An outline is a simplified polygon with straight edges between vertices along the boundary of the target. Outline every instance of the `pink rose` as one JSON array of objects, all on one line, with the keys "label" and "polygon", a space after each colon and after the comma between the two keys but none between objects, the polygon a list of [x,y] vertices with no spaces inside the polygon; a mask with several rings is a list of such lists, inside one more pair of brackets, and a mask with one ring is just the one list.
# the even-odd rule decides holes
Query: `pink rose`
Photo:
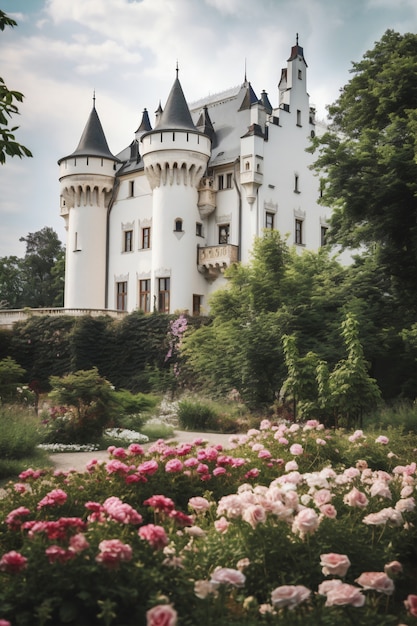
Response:
[{"label": "pink rose", "polygon": [[0,626],[11,626],[11,623],[7,620],[0,619]]},{"label": "pink rose", "polygon": [[290,450],[289,450],[291,454],[296,455],[294,456],[302,455],[304,451],[302,446],[300,444],[294,443],[296,444],[291,445]]},{"label": "pink rose", "polygon": [[352,507],[365,508],[368,504],[368,499],[365,494],[360,492],[355,486],[351,491],[344,496],[344,503]]},{"label": "pink rose", "polygon": [[147,621],[147,626],[176,626],[177,622],[177,613],[171,605],[167,605],[157,605],[147,611],[146,615]]},{"label": "pink rose", "polygon": [[155,549],[163,549],[168,543],[168,538],[164,528],[160,526],[152,524],[147,525],[143,526],[139,529],[138,533],[141,538],[148,541],[151,546]]},{"label": "pink rose", "polygon": [[307,508],[301,510],[295,517],[293,523],[292,530],[294,533],[298,533],[302,536],[314,533],[317,529],[319,525],[320,521],[318,516],[316,512],[312,509]]},{"label": "pink rose", "polygon": [[207,511],[210,507],[210,503],[206,498],[198,496],[189,499],[188,505],[191,508],[197,513]]},{"label": "pink rose", "polygon": [[0,560],[0,571],[4,571],[10,573],[19,573],[27,567],[27,558],[22,555],[18,552],[13,550],[3,555]]},{"label": "pink rose", "polygon": [[85,537],[85,535],[81,533],[72,536],[69,541],[69,550],[75,553],[79,553],[89,547],[89,543]]},{"label": "pink rose", "polygon": [[119,539],[111,539],[109,540],[104,540],[100,542],[99,547],[100,552],[96,557],[96,561],[104,565],[109,568],[117,568],[121,562],[131,560],[132,556],[132,548],[127,544],[123,544]]},{"label": "pink rose", "polygon": [[376,438],[375,443],[379,443],[385,445],[387,445],[389,442],[389,438],[385,436],[381,435]]},{"label": "pink rose", "polygon": [[320,507],[320,513],[325,517],[332,519],[336,518],[337,514],[337,511],[335,507],[331,504],[325,504],[321,506]]},{"label": "pink rose", "polygon": [[117,496],[108,497],[103,504],[103,509],[111,519],[124,524],[132,524],[137,525],[142,523],[142,516],[132,507],[128,504],[122,502]]},{"label": "pink rose", "polygon": [[213,585],[217,586],[221,584],[228,584],[237,587],[243,587],[245,582],[246,578],[244,574],[238,570],[230,568],[225,568],[219,567],[214,570],[210,581]]},{"label": "pink rose", "polygon": [[[360,607],[364,605],[365,601],[365,596],[362,594],[360,589],[352,585],[338,581],[340,584],[333,585],[324,595],[326,595],[326,601],[325,606],[337,606],[350,605],[356,607]],[[322,584],[319,588],[319,593],[322,593]]]},{"label": "pink rose", "polygon": [[50,506],[61,505],[65,503],[67,499],[67,494],[63,490],[59,489],[54,489],[47,494],[38,504],[37,508],[40,509],[46,506]]},{"label": "pink rose", "polygon": [[388,577],[386,573],[382,572],[364,572],[355,581],[365,589],[374,590],[380,593],[383,593],[387,595],[392,595],[394,588],[394,583],[391,578]]},{"label": "pink rose", "polygon": [[320,564],[322,567],[322,572],[324,576],[330,575],[343,577],[346,573],[351,564],[349,559],[346,555],[335,553],[329,553],[320,555]]},{"label": "pink rose", "polygon": [[388,563],[384,566],[384,570],[386,574],[390,575],[394,575],[402,572],[403,570],[402,564],[398,561],[393,561]]},{"label": "pink rose", "polygon": [[223,515],[222,517],[214,522],[214,526],[217,532],[223,534],[227,531],[230,524],[230,523]]},{"label": "pink rose", "polygon": [[166,463],[165,467],[165,471],[169,473],[175,473],[179,472],[183,469],[183,465],[181,461],[178,459],[171,459]]},{"label": "pink rose", "polygon": [[266,512],[263,506],[257,504],[253,504],[246,507],[245,508],[242,515],[242,519],[248,523],[254,528],[260,523],[264,523],[266,520]]},{"label": "pink rose", "polygon": [[310,596],[311,592],[309,589],[302,585],[286,585],[275,588],[271,593],[271,601],[275,608],[287,607],[291,609],[295,608],[299,604],[304,601]]},{"label": "pink rose", "polygon": [[408,595],[407,599],[403,602],[407,610],[412,616],[417,617],[417,595],[416,595],[410,594],[412,595]]}]

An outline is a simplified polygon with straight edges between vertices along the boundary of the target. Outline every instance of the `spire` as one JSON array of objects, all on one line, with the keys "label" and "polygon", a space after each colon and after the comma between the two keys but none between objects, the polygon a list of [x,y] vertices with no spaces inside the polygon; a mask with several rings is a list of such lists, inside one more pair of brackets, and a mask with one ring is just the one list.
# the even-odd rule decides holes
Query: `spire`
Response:
[{"label": "spire", "polygon": [[178,76],[178,65],[176,71],[176,77],[164,109],[161,115],[158,125],[158,130],[189,130],[196,131],[196,128],[193,122]]},{"label": "spire", "polygon": [[264,89],[261,94],[261,99],[260,101],[264,107],[267,113],[270,115],[272,114],[272,106],[269,100],[267,92]]},{"label": "spire", "polygon": [[149,115],[146,108],[143,111],[142,118],[141,122],[138,128],[135,132],[136,133],[141,133],[150,131],[152,128],[149,117]]},{"label": "spire", "polygon": [[290,57],[287,61],[292,61],[298,57],[301,57],[307,67],[307,64],[304,57],[303,46],[302,48],[299,44],[299,36],[297,32],[296,37],[296,45],[291,47],[291,52]]},{"label": "spire", "polygon": [[100,120],[95,107],[95,93],[94,91],[93,100],[93,106],[76,150],[65,158],[81,156],[94,156],[107,158],[115,161],[119,160],[110,151]]}]

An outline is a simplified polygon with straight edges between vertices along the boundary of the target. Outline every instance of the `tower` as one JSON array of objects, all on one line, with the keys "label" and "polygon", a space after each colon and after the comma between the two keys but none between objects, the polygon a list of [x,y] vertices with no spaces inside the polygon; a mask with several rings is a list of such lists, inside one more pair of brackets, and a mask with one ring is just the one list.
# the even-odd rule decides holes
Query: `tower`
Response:
[{"label": "tower", "polygon": [[94,96],[92,109],[77,148],[74,152],[58,161],[60,169],[60,212],[65,221],[65,227],[67,231],[65,293],[64,304],[65,308],[84,308],[88,309],[105,308],[106,280],[106,269],[107,213],[114,186],[117,158],[111,154],[96,110]]},{"label": "tower", "polygon": [[198,205],[198,186],[205,172],[211,152],[211,142],[209,137],[197,129],[193,122],[178,76],[178,68],[177,74],[165,107],[155,128],[141,136],[144,171],[152,191],[152,211],[153,229],[152,258],[152,282],[154,309],[163,312],[172,312],[186,309],[193,311],[193,299],[204,293],[205,288],[204,279],[197,269],[197,255],[198,235],[196,226],[201,220]]}]

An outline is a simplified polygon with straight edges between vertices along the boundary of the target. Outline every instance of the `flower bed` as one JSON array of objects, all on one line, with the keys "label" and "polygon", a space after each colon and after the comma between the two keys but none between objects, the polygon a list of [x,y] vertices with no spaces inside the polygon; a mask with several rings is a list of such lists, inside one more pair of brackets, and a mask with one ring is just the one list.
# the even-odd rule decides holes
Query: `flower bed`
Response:
[{"label": "flower bed", "polygon": [[0,504],[1,515],[0,586],[0,626],[45,625],[183,626],[284,625],[382,625],[417,624],[417,540],[415,440],[401,438],[393,431],[382,436],[328,432],[315,420],[302,425],[273,424],[265,420],[258,429],[230,437],[231,449],[208,445],[202,440],[176,445],[159,441],[146,452],[135,442],[127,448],[110,447],[108,462],[90,461],[84,473],[29,469],[21,474],[18,482],[8,484]]}]

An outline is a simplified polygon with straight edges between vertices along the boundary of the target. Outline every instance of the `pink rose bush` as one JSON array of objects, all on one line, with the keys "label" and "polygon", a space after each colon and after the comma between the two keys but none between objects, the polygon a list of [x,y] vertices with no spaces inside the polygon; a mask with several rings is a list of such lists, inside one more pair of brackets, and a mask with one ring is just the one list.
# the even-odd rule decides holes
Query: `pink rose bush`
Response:
[{"label": "pink rose bush", "polygon": [[159,440],[145,450],[136,443],[125,449],[111,447],[108,462],[90,461],[84,473],[29,469],[21,473],[17,482],[6,485],[0,503],[0,624],[24,624],[27,615],[49,615],[49,623],[59,626],[64,624],[174,626],[184,623],[208,626],[284,626],[332,624],[412,624],[417,615],[417,591],[412,546],[417,545],[416,491],[417,487],[417,442],[408,441],[395,444],[396,437],[356,430],[353,434],[327,430],[316,420],[293,425],[266,419],[243,435],[232,435],[226,449],[198,440],[178,445]]}]

